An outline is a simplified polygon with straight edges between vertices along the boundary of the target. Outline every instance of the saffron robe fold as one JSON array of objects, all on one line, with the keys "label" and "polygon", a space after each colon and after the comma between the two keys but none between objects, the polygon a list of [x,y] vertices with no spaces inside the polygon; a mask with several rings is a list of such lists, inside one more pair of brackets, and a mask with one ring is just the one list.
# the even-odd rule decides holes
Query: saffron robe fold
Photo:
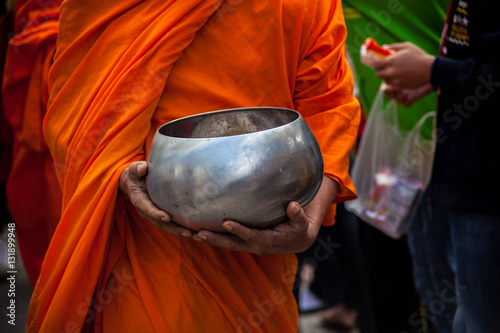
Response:
[{"label": "saffron robe fold", "polygon": [[232,332],[237,331],[296,332],[298,317],[292,290],[297,264],[294,255],[254,255],[243,252],[232,252],[164,232],[140,217],[135,209],[118,191],[118,180],[121,173],[133,160],[144,160],[157,126],[171,119],[217,109],[250,106],[273,106],[293,108],[302,113],[317,137],[325,161],[325,173],[341,184],[337,202],[355,197],[348,173],[348,153],[356,137],[360,107],[352,95],[352,76],[346,61],[344,43],[346,35],[340,2],[323,0],[231,1],[184,0],[180,1],[68,1],[62,4],[57,51],[50,74],[50,101],[44,124],[44,133],[56,163],[63,193],[63,214],[46,256],[30,307],[28,330],[45,332],[86,330],[120,332]]},{"label": "saffron robe fold", "polygon": [[40,272],[44,256],[60,217],[62,195],[56,175],[53,161],[42,134],[42,122],[47,109],[48,95],[48,74],[55,51],[58,28],[59,6],[61,0],[44,3],[33,0],[17,0],[14,14],[14,36],[9,40],[4,71],[2,91],[6,117],[14,132],[12,151],[12,163],[7,182],[6,192],[10,214],[16,225],[17,238],[25,269],[33,286],[34,286]]}]

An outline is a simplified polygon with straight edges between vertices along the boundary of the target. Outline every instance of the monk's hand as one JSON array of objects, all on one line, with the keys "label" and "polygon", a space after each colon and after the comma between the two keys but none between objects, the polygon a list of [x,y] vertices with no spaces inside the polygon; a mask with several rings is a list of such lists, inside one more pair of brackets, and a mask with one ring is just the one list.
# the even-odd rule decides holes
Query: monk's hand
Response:
[{"label": "monk's hand", "polygon": [[379,79],[384,79],[387,84],[403,89],[416,89],[430,82],[432,65],[436,57],[430,55],[412,43],[404,42],[389,45],[389,49],[396,51],[396,53],[381,60],[375,65],[376,75]]},{"label": "monk's hand", "polygon": [[229,250],[236,251],[244,251],[260,255],[263,254],[285,254],[301,252],[305,250],[312,245],[317,235],[318,229],[297,202],[291,202],[287,208],[287,213],[289,220],[276,226],[271,229],[256,229],[247,227],[234,221],[224,221],[223,226],[230,234],[221,234],[203,230],[194,236],[194,239],[219,247]]},{"label": "monk's hand", "polygon": [[140,215],[142,217],[148,220],[156,226],[166,231],[179,236],[192,237],[193,232],[186,228],[182,227],[171,221],[171,217],[165,212],[159,209],[151,200],[148,194],[145,179],[147,172],[147,161],[137,161],[139,162],[134,162],[121,173],[119,181],[119,188],[135,207]]},{"label": "monk's hand", "polygon": [[194,239],[200,241],[229,250],[236,251],[244,251],[260,255],[263,254],[287,254],[303,252],[312,245],[316,238],[326,213],[337,193],[338,189],[337,183],[325,175],[322,184],[315,198],[303,209],[297,202],[289,203],[286,210],[288,220],[270,229],[260,229],[250,228],[234,221],[225,221],[222,226],[230,233],[224,234],[202,230],[193,236]]}]

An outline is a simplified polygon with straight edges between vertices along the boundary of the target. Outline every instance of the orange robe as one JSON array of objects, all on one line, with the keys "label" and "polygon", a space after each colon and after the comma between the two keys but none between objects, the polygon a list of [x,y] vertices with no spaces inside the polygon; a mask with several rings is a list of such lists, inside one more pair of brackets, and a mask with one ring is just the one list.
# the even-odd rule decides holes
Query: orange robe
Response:
[{"label": "orange robe", "polygon": [[182,0],[65,1],[61,7],[60,32],[57,50],[50,76],[50,99],[43,130],[57,166],[63,192],[63,214],[46,256],[29,311],[28,332],[77,332],[83,330],[117,332],[296,332],[298,317],[292,290],[297,263],[294,255],[254,255],[243,252],[232,252],[164,232],[140,217],[135,209],[118,191],[118,180],[122,170],[135,160],[144,160],[156,128],[165,121],[205,111],[234,107],[271,106],[294,108],[303,114],[317,136],[325,161],[325,173],[339,182],[340,190],[336,200],[341,201],[356,196],[348,174],[348,153],[355,140],[359,118],[359,105],[352,95],[352,76],[346,61],[344,43],[346,33],[340,1],[321,0],[233,1]]},{"label": "orange robe", "polygon": [[17,0],[14,15],[14,35],[9,42],[4,72],[2,91],[6,115],[14,133],[12,152],[12,168],[8,178],[6,192],[10,213],[16,225],[17,238],[24,265],[32,285],[36,283],[49,242],[60,218],[61,202],[61,192],[55,171],[53,160],[42,133],[42,122],[47,109],[48,95],[48,73],[55,52],[60,1],[55,0],[47,3],[35,0],[24,1]]}]

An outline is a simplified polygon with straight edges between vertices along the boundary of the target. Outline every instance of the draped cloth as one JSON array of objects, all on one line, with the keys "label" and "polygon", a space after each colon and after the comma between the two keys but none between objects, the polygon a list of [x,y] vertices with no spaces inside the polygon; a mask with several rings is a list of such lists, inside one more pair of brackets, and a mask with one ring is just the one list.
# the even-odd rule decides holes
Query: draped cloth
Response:
[{"label": "draped cloth", "polygon": [[55,51],[58,28],[59,7],[60,1],[52,1],[47,3],[31,0],[17,0],[14,14],[14,34],[8,45],[4,73],[2,90],[6,117],[14,133],[12,145],[12,160],[11,171],[8,177],[6,191],[10,214],[16,225],[17,238],[26,271],[33,286],[38,277],[46,250],[60,217],[61,203],[61,192],[54,168],[54,164],[42,133],[42,122],[47,109],[48,95],[48,74]]},{"label": "draped cloth", "polygon": [[44,122],[44,133],[55,163],[63,194],[62,216],[47,253],[29,310],[28,331],[57,332],[86,330],[120,332],[296,332],[298,318],[292,290],[297,264],[294,255],[254,255],[243,252],[232,252],[164,232],[140,217],[135,209],[118,191],[119,175],[132,161],[145,159],[155,130],[165,121],[201,112],[233,107],[270,106],[294,108],[303,114],[318,139],[325,162],[325,173],[340,184],[338,202],[356,197],[348,173],[348,153],[355,139],[359,117],[359,106],[352,95],[352,76],[345,59],[343,15],[338,1],[283,0],[274,2],[197,0],[167,1],[123,1],[68,0],[61,5],[60,31],[56,53],[49,80],[49,107]]}]

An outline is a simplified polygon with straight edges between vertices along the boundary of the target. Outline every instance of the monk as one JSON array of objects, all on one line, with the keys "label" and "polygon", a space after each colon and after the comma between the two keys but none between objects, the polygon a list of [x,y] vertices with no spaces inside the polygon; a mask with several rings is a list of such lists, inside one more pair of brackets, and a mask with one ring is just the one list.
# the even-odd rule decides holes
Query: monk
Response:
[{"label": "monk", "polygon": [[[191,0],[149,1],[129,0],[113,1],[63,1],[57,49],[49,80],[50,93],[49,106],[43,125],[45,137],[56,164],[63,195],[62,216],[46,255],[30,306],[28,332],[297,332],[298,314],[292,291],[297,263],[294,253],[305,249],[312,244],[323,221],[333,221],[332,204],[354,198],[355,192],[348,174],[348,154],[356,137],[359,118],[359,105],[352,94],[352,75],[345,58],[345,27],[340,1],[313,0],[243,1]],[[234,221],[224,223],[229,235],[185,229],[172,222],[169,215],[152,204],[145,189],[146,157],[156,129],[163,123],[181,117],[213,110],[250,106],[276,106],[296,109],[303,115],[315,134],[322,150],[325,167],[323,184],[313,201],[304,208],[293,202],[287,207],[288,221],[268,230],[246,228]]]},{"label": "monk", "polygon": [[47,109],[48,95],[48,74],[55,51],[58,28],[59,7],[61,0],[45,2],[36,0],[18,0],[14,9],[14,33],[9,42],[6,58],[2,91],[6,118],[14,133],[12,145],[12,165],[7,181],[6,193],[10,214],[16,225],[17,239],[24,266],[33,287],[40,272],[44,256],[60,217],[61,203],[62,198],[53,160],[42,133],[42,121]]}]

